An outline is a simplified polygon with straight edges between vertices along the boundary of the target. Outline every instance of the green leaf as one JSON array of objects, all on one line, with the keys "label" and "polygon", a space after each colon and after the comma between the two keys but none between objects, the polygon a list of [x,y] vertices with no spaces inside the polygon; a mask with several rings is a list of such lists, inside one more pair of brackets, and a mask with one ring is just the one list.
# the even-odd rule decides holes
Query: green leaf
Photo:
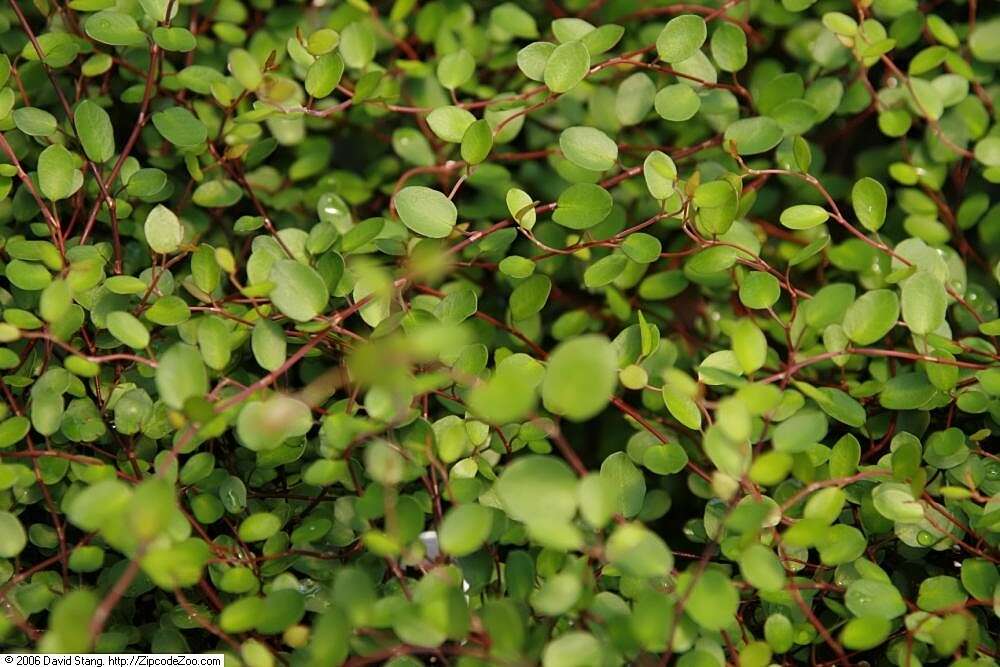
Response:
[{"label": "green leaf", "polygon": [[324,312],[329,298],[329,293],[326,283],[316,270],[295,260],[283,259],[272,264],[268,279],[275,285],[269,294],[270,300],[281,313],[298,322],[307,322]]},{"label": "green leaf", "polygon": [[475,387],[469,397],[469,405],[471,412],[491,423],[504,424],[522,419],[534,408],[536,400],[536,387],[541,381],[544,371],[540,363],[524,354],[513,354],[498,364],[494,375],[486,382]]},{"label": "green leaf", "polygon": [[190,318],[190,310],[187,304],[183,300],[175,296],[166,296],[156,300],[150,308],[145,312],[144,317],[151,322],[166,326],[175,326],[184,322]]},{"label": "green leaf", "polygon": [[144,225],[144,232],[148,244],[153,251],[162,254],[174,253],[178,250],[183,240],[184,228],[175,214],[163,205],[157,205],[148,213]]},{"label": "green leaf", "polygon": [[[42,61],[50,68],[55,69],[64,68],[75,60],[81,49],[79,44],[69,34],[61,32],[45,32],[35,36],[35,40],[24,44],[20,53],[21,57],[30,62]],[[8,61],[4,75],[5,80],[10,71]]]},{"label": "green leaf", "polygon": [[567,228],[578,230],[588,229],[604,221],[610,213],[613,205],[613,199],[608,191],[597,185],[586,183],[579,183],[570,186],[562,191],[558,199],[557,206],[552,217],[555,222]]},{"label": "green leaf", "polygon": [[887,639],[892,629],[892,623],[887,619],[876,616],[865,616],[852,619],[844,626],[840,636],[840,640],[844,647],[851,650],[867,650],[877,647]]},{"label": "green leaf", "polygon": [[832,32],[848,37],[854,37],[858,31],[858,24],[852,17],[840,12],[828,12],[823,15],[822,22]]},{"label": "green leaf", "polygon": [[568,572],[559,574],[544,583],[535,594],[531,595],[531,604],[538,612],[547,616],[556,616],[564,613],[574,605],[580,597],[582,586],[577,575]]},{"label": "green leaf", "polygon": [[625,269],[628,263],[628,259],[624,254],[614,253],[595,262],[588,267],[584,273],[584,284],[589,288],[593,289],[607,285],[611,283],[618,278]]},{"label": "green leaf", "polygon": [[600,479],[606,495],[610,499],[615,512],[626,518],[635,517],[641,511],[646,492],[646,486],[644,477],[641,471],[634,465],[625,452],[616,452],[604,460],[601,466]]},{"label": "green leaf", "polygon": [[138,46],[144,44],[146,40],[145,35],[131,16],[114,10],[103,10],[89,16],[84,23],[84,29],[88,36],[99,42],[114,46]]},{"label": "green leaf", "polygon": [[90,100],[84,100],[77,107],[74,113],[74,117],[77,133],[85,153],[93,162],[100,163],[107,161],[115,154],[115,141],[113,127],[109,116],[105,110]]},{"label": "green leaf", "polygon": [[224,320],[217,316],[206,316],[199,321],[197,334],[199,347],[204,361],[209,368],[219,371],[223,370],[228,366],[231,359],[231,344],[229,330]]},{"label": "green leaf", "polygon": [[735,614],[739,604],[739,595],[735,587],[727,576],[712,567],[707,567],[700,575],[689,570],[678,576],[677,589],[681,595],[688,595],[685,611],[698,625],[707,630],[716,631],[727,627],[735,622]]},{"label": "green leaf", "polygon": [[512,255],[503,259],[498,265],[498,267],[502,273],[512,278],[526,278],[532,275],[535,269],[535,263],[521,256]]},{"label": "green leaf", "polygon": [[773,275],[760,271],[755,271],[748,274],[740,286],[739,292],[740,300],[747,308],[756,309],[765,309],[774,305],[780,297],[781,290],[779,282]]},{"label": "green leaf", "polygon": [[540,311],[544,306],[548,298],[551,288],[551,281],[546,275],[536,274],[531,276],[516,287],[510,298],[509,305],[511,316],[515,321],[525,320]]},{"label": "green leaf", "polygon": [[741,155],[753,155],[769,151],[780,143],[784,135],[784,131],[776,121],[768,117],[756,117],[737,120],[728,126],[724,134],[724,141],[733,143],[737,152]]},{"label": "green leaf", "polygon": [[556,45],[549,42],[534,42],[518,51],[517,58],[517,63],[519,68],[526,77],[534,81],[543,81],[545,68],[550,56],[557,47]]},{"label": "green leaf", "polygon": [[393,133],[392,142],[394,151],[403,159],[417,166],[429,166],[434,164],[435,157],[428,141],[416,128],[399,128]]},{"label": "green leaf", "polygon": [[812,153],[808,142],[800,136],[796,136],[793,140],[793,155],[796,165],[800,171],[807,173],[812,163]]},{"label": "green leaf", "polygon": [[923,579],[920,584],[917,600],[917,606],[922,610],[934,612],[962,607],[968,598],[967,594],[956,577],[941,575]]},{"label": "green leaf", "polygon": [[736,25],[726,22],[719,22],[711,37],[710,49],[714,60],[720,69],[729,72],[737,72],[747,65],[748,53],[746,35],[742,29]]},{"label": "green leaf", "polygon": [[866,411],[860,403],[839,389],[831,387],[821,387],[815,393],[810,395],[827,415],[843,423],[856,428],[863,426],[867,417]]},{"label": "green leaf", "polygon": [[586,77],[590,67],[590,53],[581,41],[570,41],[560,45],[552,50],[545,63],[542,77],[545,84],[553,93],[565,93],[572,89]]},{"label": "green leaf", "polygon": [[602,54],[614,47],[621,39],[625,32],[624,27],[613,24],[605,24],[585,34],[580,38],[586,47],[592,57],[598,55]]},{"label": "green leaf", "polygon": [[433,110],[427,117],[427,123],[435,134],[444,141],[452,143],[461,143],[466,132],[476,120],[475,116],[465,109],[455,106],[444,106]]},{"label": "green leaf", "polygon": [[673,418],[690,429],[701,429],[701,411],[695,401],[697,386],[694,381],[681,371],[673,370],[664,374],[663,388],[662,392],[663,401]]},{"label": "green leaf", "polygon": [[822,412],[813,409],[804,409],[782,422],[775,429],[771,440],[776,450],[791,453],[796,453],[806,451],[813,445],[821,442],[826,435],[828,426],[828,421]]},{"label": "green leaf", "polygon": [[313,422],[309,406],[298,400],[281,394],[277,394],[265,400],[246,403],[240,412],[236,424],[236,433],[242,445],[253,451],[268,451],[280,447],[286,440],[305,435],[311,429]]},{"label": "green leaf", "polygon": [[702,417],[696,402],[688,393],[672,384],[665,382],[662,389],[662,396],[665,404],[671,415],[685,426],[691,429],[700,429]]},{"label": "green leaf", "polygon": [[364,19],[359,19],[348,24],[341,32],[340,52],[349,67],[357,69],[365,68],[373,59],[376,51],[376,45],[374,31],[371,21]]},{"label": "green leaf", "polygon": [[529,39],[536,38],[539,34],[534,17],[515,3],[511,2],[506,2],[494,7],[490,13],[490,22],[514,37]]},{"label": "green leaf", "polygon": [[882,406],[889,409],[900,410],[927,409],[927,404],[935,398],[937,391],[923,372],[906,372],[898,374],[886,383],[879,397],[879,401]]},{"label": "green leaf", "polygon": [[320,56],[309,66],[304,83],[306,91],[312,96],[319,99],[329,96],[336,88],[342,78],[345,66],[343,59],[338,52],[330,52]]},{"label": "green leaf", "polygon": [[627,257],[634,262],[642,264],[651,264],[659,259],[662,251],[662,243],[654,236],[641,232],[636,232],[628,236],[622,244],[622,250]]},{"label": "green leaf", "polygon": [[650,471],[659,475],[669,475],[678,473],[687,466],[689,459],[684,449],[676,443],[667,443],[660,446],[648,447],[643,454],[642,463]]},{"label": "green leaf", "polygon": [[560,148],[566,158],[581,168],[593,171],[603,171],[611,168],[615,165],[618,155],[618,148],[616,143],[600,130],[588,127],[572,127],[561,132],[559,142]]},{"label": "green leaf", "polygon": [[471,124],[464,133],[461,144],[461,153],[462,159],[471,165],[479,164],[488,157],[493,146],[493,136],[489,122],[485,119],[480,119]]},{"label": "green leaf", "polygon": [[646,73],[638,72],[626,78],[618,88],[615,104],[615,111],[618,121],[625,126],[637,125],[643,121],[653,107],[657,91],[654,83]]},{"label": "green leaf", "polygon": [[20,289],[28,291],[37,291],[45,289],[52,283],[52,277],[48,270],[41,264],[14,259],[6,266],[6,277],[11,284]]},{"label": "green leaf", "polygon": [[178,52],[189,52],[194,50],[197,45],[197,41],[193,34],[186,28],[178,27],[167,27],[159,26],[153,29],[152,34],[154,40],[163,50]]},{"label": "green leaf", "polygon": [[[160,22],[166,21],[168,17],[167,14],[168,9],[171,5],[169,0],[139,0],[139,4],[141,5],[147,16],[155,21]],[[176,13],[176,6],[173,12]]]},{"label": "green leaf", "polygon": [[132,499],[132,492],[129,486],[117,479],[111,478],[95,483],[74,496],[68,504],[66,511],[66,516],[70,523],[85,531],[91,532],[96,531],[110,519],[120,519],[127,510]]},{"label": "green leaf", "polygon": [[149,345],[150,337],[148,330],[136,317],[125,311],[115,311],[107,315],[107,323],[110,333],[117,339],[126,345],[134,349],[144,349]]},{"label": "green leaf", "polygon": [[839,477],[852,475],[856,470],[860,461],[861,453],[860,444],[853,435],[846,435],[838,440],[832,449],[830,459],[830,466],[831,474]]},{"label": "green leaf", "polygon": [[460,49],[442,57],[437,66],[437,77],[442,86],[451,90],[458,88],[471,79],[475,71],[476,61],[466,49]]},{"label": "green leaf", "polygon": [[704,19],[700,16],[692,14],[684,14],[671,19],[665,26],[657,38],[656,43],[657,52],[660,59],[669,63],[675,63],[686,60],[695,54],[704,43],[707,37],[707,29]]},{"label": "green leaf", "polygon": [[196,188],[192,196],[192,201],[199,206],[209,208],[225,208],[235,204],[243,197],[243,190],[236,182],[226,179],[219,179],[204,182]]},{"label": "green leaf", "polygon": [[878,289],[867,292],[857,299],[846,311],[843,318],[843,328],[848,337],[854,342],[860,345],[868,345],[876,342],[892,330],[896,323],[900,313],[899,299],[893,291],[885,289]]},{"label": "green leaf", "polygon": [[767,619],[764,625],[765,637],[770,647],[776,652],[783,653],[789,650],[793,644],[794,634],[792,624],[787,617],[780,613],[772,613]]},{"label": "green leaf", "polygon": [[47,650],[80,653],[90,650],[93,640],[88,631],[89,622],[98,606],[99,600],[94,592],[83,589],[78,589],[69,592],[55,603],[49,618],[49,630],[44,637],[43,644]]},{"label": "green leaf", "polygon": [[0,449],[4,449],[19,443],[30,430],[30,421],[26,418],[22,416],[12,416],[0,422]]},{"label": "green leaf", "polygon": [[441,322],[451,325],[457,325],[477,312],[477,297],[475,292],[470,289],[459,289],[444,297],[434,310],[435,314]]},{"label": "green leaf", "polygon": [[231,49],[228,54],[228,67],[229,71],[236,80],[244,89],[252,91],[257,89],[263,80],[263,76],[259,65],[254,56],[244,49]]},{"label": "green leaf", "polygon": [[608,560],[617,568],[631,576],[642,578],[660,578],[668,576],[673,568],[674,558],[669,548],[660,537],[645,527],[638,524],[631,523],[618,526],[609,538],[606,547]]},{"label": "green leaf", "polygon": [[[708,233],[715,235],[722,235],[729,231],[738,213],[738,194],[732,184],[725,180],[718,180],[699,185],[694,194],[694,202],[698,209],[698,221],[701,227]],[[729,255],[731,259],[735,261],[734,249],[727,246],[706,249],[707,254],[703,259],[715,256]]]},{"label": "green leaf", "polygon": [[669,199],[675,192],[675,186],[678,174],[676,166],[671,158],[661,151],[652,151],[645,159],[643,165],[643,173],[647,188],[652,196],[656,199],[661,200]]},{"label": "green leaf", "polygon": [[983,62],[990,63],[1000,62],[1000,49],[996,40],[1000,33],[1000,20],[993,20],[977,22],[976,29],[970,32],[968,40],[969,47],[975,58]]},{"label": "green leaf", "polygon": [[22,132],[30,136],[50,136],[56,132],[58,125],[56,118],[51,114],[41,109],[33,107],[24,107],[13,110],[12,116],[16,127]]},{"label": "green leaf", "polygon": [[975,144],[974,151],[974,155],[977,160],[985,165],[992,167],[1000,166],[1000,137],[993,136],[989,136],[982,139]]},{"label": "green leaf", "polygon": [[655,110],[662,118],[669,121],[680,122],[688,120],[696,114],[701,107],[701,99],[695,91],[688,85],[683,82],[666,86],[657,92],[654,101]]},{"label": "green leaf", "polygon": [[504,470],[496,484],[496,491],[506,513],[515,520],[527,523],[536,520],[544,520],[552,523],[571,520],[576,511],[577,505],[576,494],[577,478],[569,466],[554,457],[530,455],[519,457]]},{"label": "green leaf", "polygon": [[915,76],[909,77],[908,100],[913,111],[917,114],[933,121],[939,120],[944,112],[944,104],[940,94],[930,81]]},{"label": "green leaf", "polygon": [[254,358],[261,367],[269,371],[275,370],[286,360],[287,352],[287,342],[283,331],[278,324],[270,320],[262,319],[255,324],[251,337],[251,342]]},{"label": "green leaf", "polygon": [[837,524],[830,527],[824,539],[816,545],[823,565],[835,566],[854,561],[863,555],[867,545],[866,536],[855,527],[842,524]]},{"label": "green leaf", "polygon": [[251,515],[242,521],[239,527],[238,534],[241,540],[245,542],[256,542],[266,540],[277,532],[281,526],[281,519],[273,513],[261,512]]},{"label": "green leaf", "polygon": [[257,621],[263,613],[265,608],[264,599],[257,597],[246,597],[234,601],[226,605],[219,614],[218,623],[221,630],[228,633],[237,633],[249,631],[255,627]]},{"label": "green leaf", "polygon": [[197,349],[185,343],[175,343],[159,358],[155,376],[157,389],[161,398],[168,406],[179,410],[190,397],[202,397],[209,392],[209,384],[206,368]]},{"label": "green leaf", "polygon": [[14,515],[7,511],[0,511],[0,557],[5,558],[13,558],[17,556],[21,553],[27,544],[27,535],[19,519]]},{"label": "green leaf", "polygon": [[900,593],[891,583],[867,579],[857,579],[848,585],[844,600],[847,607],[852,613],[859,617],[872,617],[890,620],[906,613],[907,607]]},{"label": "green leaf", "polygon": [[784,133],[780,125],[775,121],[765,116],[755,118],[743,118],[730,125],[725,131],[725,140],[734,144],[739,155],[753,155],[769,151],[780,143]]},{"label": "green leaf", "polygon": [[601,643],[591,634],[578,631],[571,631],[560,636],[546,645],[542,655],[542,667],[583,667],[603,664],[603,652]]},{"label": "green leaf", "polygon": [[141,169],[129,178],[127,186],[129,195],[144,198],[153,197],[163,192],[167,183],[167,178],[165,173],[159,169],[151,168],[146,169]]},{"label": "green leaf", "polygon": [[1000,581],[1000,570],[987,560],[979,558],[964,559],[961,568],[961,581],[965,589],[975,598],[981,600],[987,600],[991,599],[996,586]]},{"label": "green leaf", "polygon": [[609,341],[601,335],[586,335],[558,345],[550,356],[542,389],[542,396],[546,409],[564,416],[572,421],[584,421],[599,413],[608,403],[617,383],[617,356]]},{"label": "green leaf", "polygon": [[257,631],[263,634],[278,634],[295,625],[302,619],[305,613],[305,597],[296,589],[273,589],[264,599],[264,606],[262,612],[255,625]]},{"label": "green leaf", "polygon": [[143,294],[148,289],[148,285],[141,279],[130,276],[113,276],[106,280],[104,286],[112,293],[125,295],[130,294]]},{"label": "green leaf", "polygon": [[773,592],[783,590],[786,579],[785,570],[778,558],[772,550],[759,543],[751,545],[742,551],[739,560],[740,572],[745,580],[759,590],[767,592]]},{"label": "green leaf", "polygon": [[887,482],[879,485],[872,491],[872,499],[876,510],[883,516],[892,521],[903,523],[916,523],[923,519],[924,515],[923,506],[916,501],[909,486],[899,483]]},{"label": "green leaf", "polygon": [[507,206],[512,218],[516,221],[518,225],[530,231],[533,227],[536,221],[536,214],[534,202],[529,194],[522,190],[516,188],[512,188],[507,191],[505,199]]},{"label": "green leaf", "polygon": [[49,199],[55,201],[71,197],[83,184],[83,176],[72,153],[61,145],[55,144],[43,150],[38,159],[39,186],[43,194]]},{"label": "green leaf", "polygon": [[744,372],[749,374],[761,368],[766,361],[767,349],[767,341],[762,331],[749,319],[742,319],[734,326],[731,338],[733,350],[737,360]]},{"label": "green leaf", "polygon": [[903,320],[914,334],[928,334],[937,330],[945,321],[948,299],[944,284],[936,277],[929,272],[920,270],[903,282],[901,290],[901,309]]},{"label": "green leaf", "polygon": [[847,498],[841,489],[834,487],[829,487],[820,490],[812,495],[807,502],[803,514],[806,519],[818,520],[828,525],[832,524],[840,514]]},{"label": "green leaf", "polygon": [[143,389],[133,389],[121,396],[114,405],[114,425],[116,430],[122,433],[131,435],[140,432],[143,423],[151,416],[153,409],[152,399]]},{"label": "green leaf", "polygon": [[439,538],[442,551],[451,555],[458,557],[466,556],[478,550],[486,541],[490,535],[493,523],[493,515],[490,509],[478,504],[463,504],[450,510],[445,516],[439,531]]},{"label": "green leaf", "polygon": [[441,192],[422,186],[409,186],[399,191],[394,198],[394,204],[401,221],[413,232],[432,238],[444,238],[450,234],[457,221],[457,210],[454,204]]},{"label": "green leaf", "polygon": [[856,216],[863,226],[872,231],[878,231],[885,222],[888,201],[886,192],[882,184],[868,176],[859,180],[854,184],[851,195],[852,205]]},{"label": "green leaf", "polygon": [[551,30],[558,42],[563,43],[584,38],[587,35],[595,31],[595,26],[583,19],[574,17],[561,17],[553,20],[550,26]]},{"label": "green leaf", "polygon": [[163,531],[177,512],[173,484],[159,477],[153,477],[144,481],[135,487],[129,511],[129,526],[141,540],[152,540]]},{"label": "green leaf", "polygon": [[155,128],[167,141],[184,150],[190,150],[202,146],[208,138],[208,132],[206,126],[187,109],[179,106],[173,106],[153,114],[152,121]]},{"label": "green leaf", "polygon": [[826,222],[829,218],[829,214],[824,208],[813,205],[796,205],[785,209],[781,214],[780,221],[785,227],[796,230],[801,230],[810,229]]}]

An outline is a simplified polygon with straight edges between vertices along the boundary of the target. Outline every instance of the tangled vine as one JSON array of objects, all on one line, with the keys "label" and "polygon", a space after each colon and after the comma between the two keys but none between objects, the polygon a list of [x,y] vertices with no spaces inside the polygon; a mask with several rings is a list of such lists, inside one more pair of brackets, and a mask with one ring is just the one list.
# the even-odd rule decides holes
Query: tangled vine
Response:
[{"label": "tangled vine", "polygon": [[539,0],[513,1],[3,0],[0,24],[0,642],[7,652],[216,653],[247,667],[392,664],[727,667],[893,665],[995,666],[1000,648],[1000,310],[1000,14],[995,0]]}]

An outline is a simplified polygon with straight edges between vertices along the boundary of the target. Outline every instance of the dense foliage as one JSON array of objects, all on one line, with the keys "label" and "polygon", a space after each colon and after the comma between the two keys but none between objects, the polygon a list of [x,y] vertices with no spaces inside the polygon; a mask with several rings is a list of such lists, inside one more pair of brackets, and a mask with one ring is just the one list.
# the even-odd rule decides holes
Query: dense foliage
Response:
[{"label": "dense foliage", "polygon": [[685,4],[635,0],[462,1],[8,0],[0,10],[0,391],[0,646],[16,652],[220,652],[249,667],[388,664],[743,667],[798,664],[997,665],[1000,625],[1000,270],[1000,13],[994,0],[732,0]]}]

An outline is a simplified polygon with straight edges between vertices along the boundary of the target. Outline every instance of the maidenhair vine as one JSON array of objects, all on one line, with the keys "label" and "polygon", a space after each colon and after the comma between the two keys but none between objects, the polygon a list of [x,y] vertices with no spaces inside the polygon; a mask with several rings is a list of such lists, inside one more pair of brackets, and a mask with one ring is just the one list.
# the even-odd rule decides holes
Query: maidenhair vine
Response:
[{"label": "maidenhair vine", "polygon": [[991,0],[709,0],[703,3],[627,0],[393,0],[2,0],[0,21],[0,644],[6,652],[224,653],[229,664],[251,667],[348,665],[769,667],[862,665],[995,667],[1000,649],[1000,281],[1000,14]]}]

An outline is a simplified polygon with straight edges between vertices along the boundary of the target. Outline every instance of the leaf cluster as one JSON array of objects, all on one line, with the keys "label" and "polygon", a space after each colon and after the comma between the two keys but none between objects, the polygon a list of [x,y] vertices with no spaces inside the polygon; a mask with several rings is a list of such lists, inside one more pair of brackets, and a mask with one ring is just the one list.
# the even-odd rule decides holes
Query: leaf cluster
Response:
[{"label": "leaf cluster", "polygon": [[1000,14],[989,0],[714,0],[682,4],[628,0],[314,2],[258,0],[9,0],[0,11],[0,646],[13,652],[219,652],[247,667],[391,664],[742,667],[801,664],[992,667],[1000,655],[1000,263]]}]

